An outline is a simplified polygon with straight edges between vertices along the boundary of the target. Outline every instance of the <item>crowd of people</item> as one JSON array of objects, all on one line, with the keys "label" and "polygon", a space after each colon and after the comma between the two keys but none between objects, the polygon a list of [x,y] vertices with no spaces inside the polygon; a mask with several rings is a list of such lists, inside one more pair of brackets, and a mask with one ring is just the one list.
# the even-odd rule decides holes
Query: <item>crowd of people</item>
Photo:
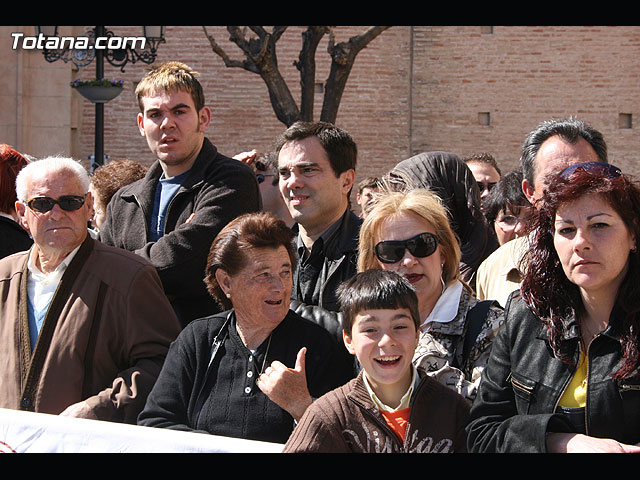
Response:
[{"label": "crowd of people", "polygon": [[156,160],[149,168],[128,160],[110,162],[89,174],[77,160],[59,157],[31,159],[7,145],[0,146],[0,225],[3,236],[0,267],[0,408],[14,409],[279,443],[285,452],[640,452],[640,260],[636,243],[640,234],[640,185],[609,161],[602,133],[576,118],[543,121],[524,139],[520,168],[504,174],[491,154],[481,152],[464,158],[450,152],[426,152],[401,161],[388,171],[355,184],[358,147],[348,131],[326,122],[296,122],[275,139],[272,153],[244,152],[228,158],[205,137],[211,118],[197,72],[177,61],[153,67],[136,86],[139,130]]}]

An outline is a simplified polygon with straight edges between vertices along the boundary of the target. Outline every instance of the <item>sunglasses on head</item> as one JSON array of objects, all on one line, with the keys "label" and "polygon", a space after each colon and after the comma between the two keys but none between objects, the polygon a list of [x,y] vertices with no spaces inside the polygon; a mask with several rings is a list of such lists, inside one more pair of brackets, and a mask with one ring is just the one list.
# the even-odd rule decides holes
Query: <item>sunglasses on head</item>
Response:
[{"label": "sunglasses on head", "polygon": [[259,184],[263,183],[266,177],[271,177],[276,175],[272,174],[264,174],[260,173],[255,175],[258,183]]},{"label": "sunglasses on head", "polygon": [[432,255],[435,251],[438,245],[437,237],[433,233],[425,232],[406,240],[398,241],[382,241],[375,245],[375,254],[379,261],[383,263],[396,263],[403,258],[407,249],[415,257],[423,258]]},{"label": "sunglasses on head", "polygon": [[607,163],[593,161],[591,162],[586,162],[572,165],[568,167],[562,172],[561,177],[567,179],[578,171],[584,171],[591,174],[602,176],[609,178],[616,178],[623,174],[618,167]]},{"label": "sunglasses on head", "polygon": [[27,203],[27,204],[31,210],[41,213],[45,213],[51,210],[57,203],[63,211],[74,211],[79,209],[85,204],[85,196],[71,195],[63,195],[56,200],[45,196],[31,198]]}]

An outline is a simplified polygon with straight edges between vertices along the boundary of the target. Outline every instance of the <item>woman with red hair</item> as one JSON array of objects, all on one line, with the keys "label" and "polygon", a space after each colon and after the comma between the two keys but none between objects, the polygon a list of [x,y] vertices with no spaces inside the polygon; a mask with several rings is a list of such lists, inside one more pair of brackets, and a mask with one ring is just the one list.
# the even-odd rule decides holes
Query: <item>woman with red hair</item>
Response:
[{"label": "woman with red hair", "polygon": [[639,334],[640,328],[640,257],[637,246],[640,235],[640,187],[614,165],[597,162],[574,164],[548,180],[545,193],[528,226],[531,242],[523,264],[525,273],[519,293],[512,294],[505,308],[505,322],[494,343],[471,413],[468,442],[470,452],[592,452],[599,451],[640,452],[640,374]]},{"label": "woman with red hair", "polygon": [[32,244],[32,240],[29,235],[21,226],[18,222],[19,220],[15,210],[15,203],[17,199],[16,192],[16,179],[18,172],[29,162],[26,158],[10,146],[5,144],[0,144],[0,237],[2,240],[0,243],[0,259],[8,255],[20,251],[28,250]]}]

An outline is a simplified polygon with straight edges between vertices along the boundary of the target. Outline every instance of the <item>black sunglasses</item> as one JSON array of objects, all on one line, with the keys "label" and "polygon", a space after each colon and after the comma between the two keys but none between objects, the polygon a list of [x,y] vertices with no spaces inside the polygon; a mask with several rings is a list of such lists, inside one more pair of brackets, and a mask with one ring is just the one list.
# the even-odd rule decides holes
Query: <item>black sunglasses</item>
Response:
[{"label": "black sunglasses", "polygon": [[480,191],[482,192],[486,189],[485,188],[489,190],[490,191],[494,188],[497,182],[488,182],[487,184],[477,181],[479,182],[476,182]]},{"label": "black sunglasses", "polygon": [[617,166],[606,163],[593,161],[591,162],[586,162],[572,165],[568,167],[561,173],[561,177],[567,179],[580,170],[584,171],[588,173],[609,178],[616,178],[623,174]]},{"label": "black sunglasses", "polygon": [[406,240],[398,241],[383,241],[378,243],[375,247],[375,254],[379,261],[390,264],[399,262],[404,256],[406,248],[415,257],[423,258],[432,255],[435,251],[438,245],[437,237],[433,233],[425,232]]},{"label": "black sunglasses", "polygon": [[275,176],[274,174],[264,174],[260,173],[255,175],[258,183],[259,184],[263,183],[266,177]]},{"label": "black sunglasses", "polygon": [[32,198],[27,203],[27,204],[31,210],[41,213],[45,213],[51,210],[57,203],[63,211],[74,211],[79,209],[85,204],[85,196],[71,195],[63,195],[57,200],[45,196]]}]

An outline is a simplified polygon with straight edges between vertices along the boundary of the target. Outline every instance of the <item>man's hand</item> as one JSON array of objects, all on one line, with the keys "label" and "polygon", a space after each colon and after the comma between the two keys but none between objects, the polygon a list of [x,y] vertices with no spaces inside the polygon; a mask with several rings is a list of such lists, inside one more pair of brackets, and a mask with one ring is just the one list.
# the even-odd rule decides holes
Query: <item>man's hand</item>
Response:
[{"label": "man's hand", "polygon": [[305,364],[306,358],[306,347],[304,347],[298,352],[295,367],[290,369],[278,361],[274,361],[257,380],[257,385],[271,400],[289,413],[297,421],[299,421],[307,407],[312,404],[312,398],[307,387]]},{"label": "man's hand", "polygon": [[233,156],[232,158],[241,161],[246,164],[251,166],[255,160],[257,156],[258,153],[255,149],[250,151],[244,152],[242,152]]},{"label": "man's hand", "polygon": [[91,419],[98,420],[93,410],[85,400],[80,402],[76,403],[69,406],[59,415],[62,416],[81,418]]}]

